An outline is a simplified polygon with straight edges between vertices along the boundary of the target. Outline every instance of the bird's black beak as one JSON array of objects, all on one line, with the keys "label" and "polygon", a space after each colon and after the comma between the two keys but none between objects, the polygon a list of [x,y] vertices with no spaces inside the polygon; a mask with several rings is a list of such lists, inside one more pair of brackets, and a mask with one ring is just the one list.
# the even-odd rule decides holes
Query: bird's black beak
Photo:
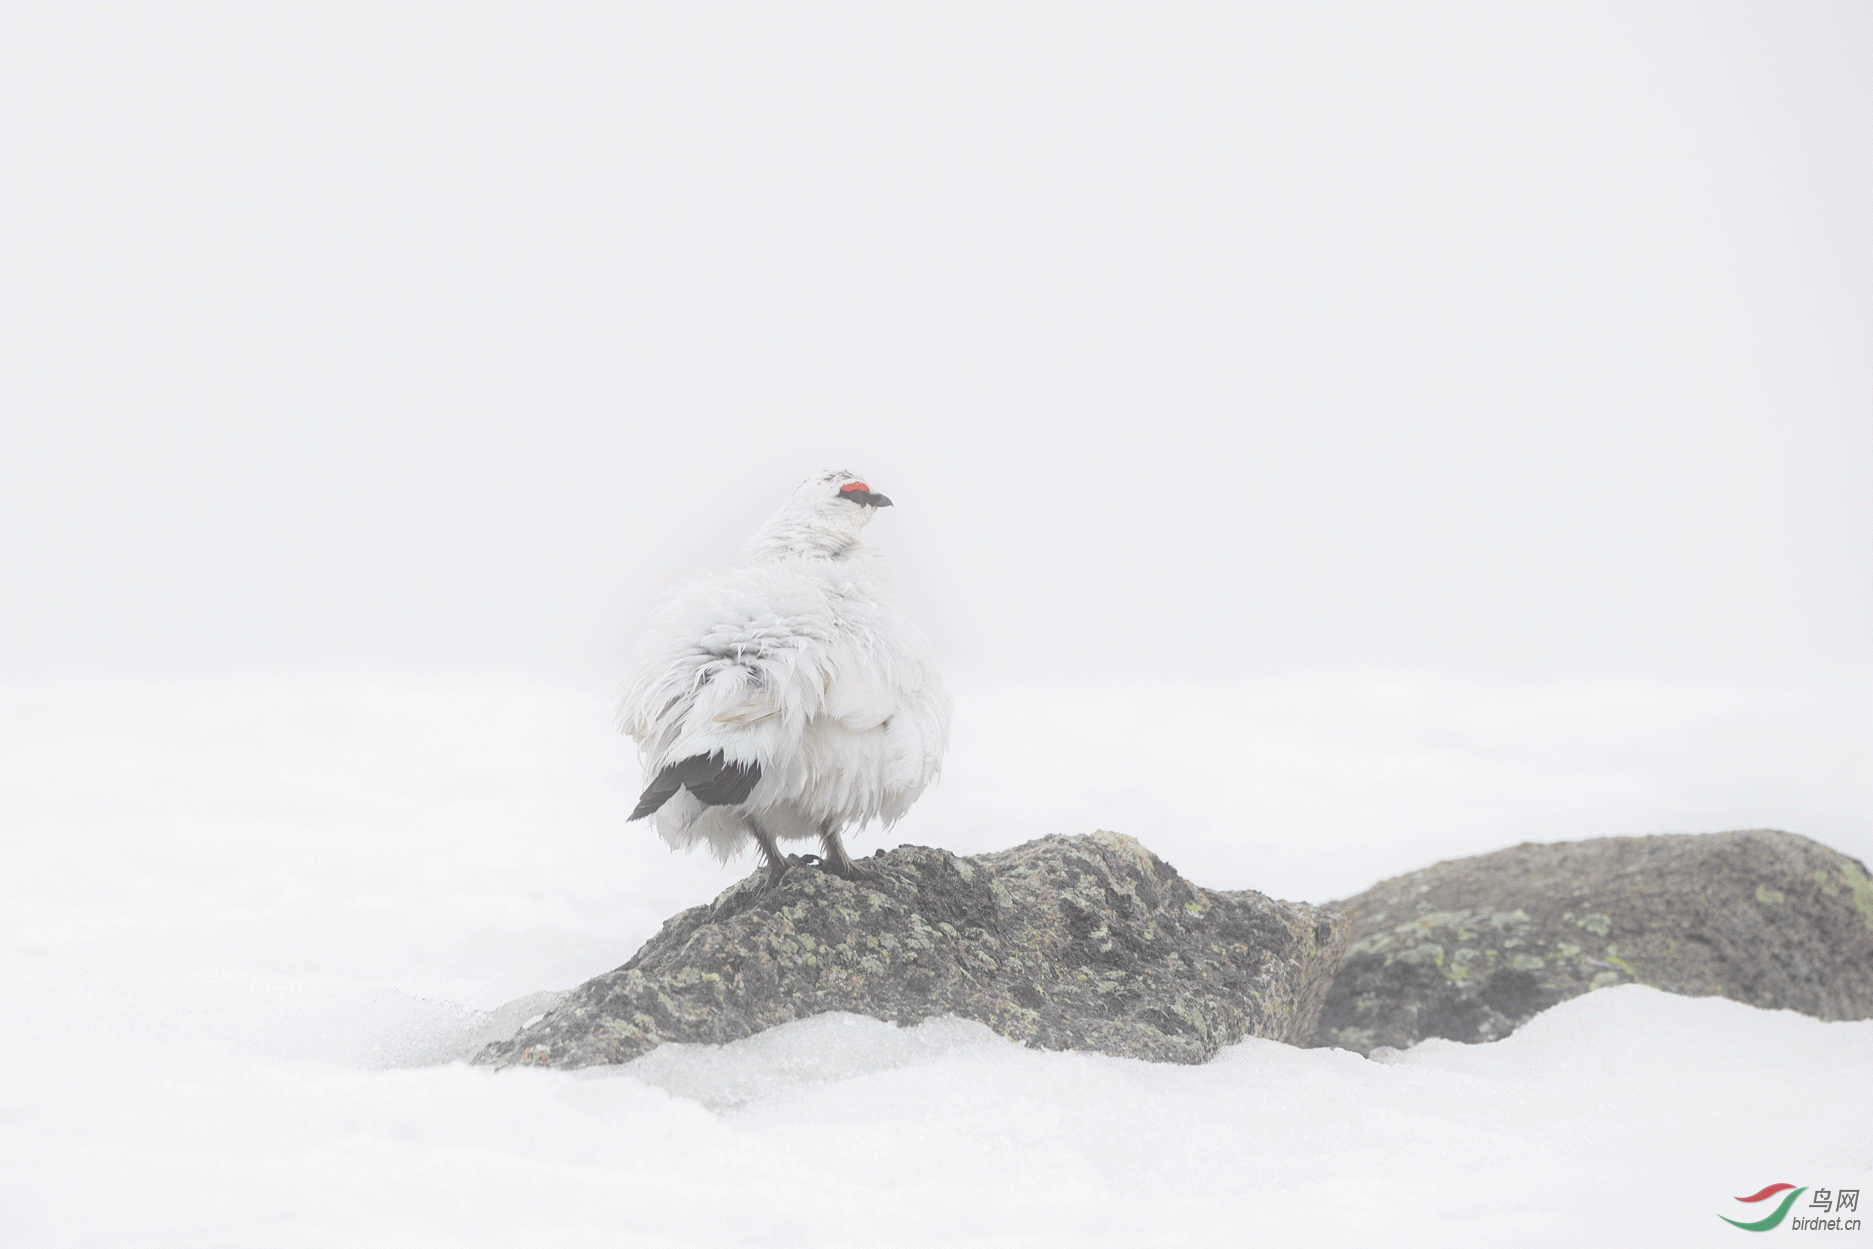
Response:
[{"label": "bird's black beak", "polygon": [[873,492],[859,486],[843,488],[839,496],[862,506],[883,507],[893,506],[891,500],[885,495]]}]

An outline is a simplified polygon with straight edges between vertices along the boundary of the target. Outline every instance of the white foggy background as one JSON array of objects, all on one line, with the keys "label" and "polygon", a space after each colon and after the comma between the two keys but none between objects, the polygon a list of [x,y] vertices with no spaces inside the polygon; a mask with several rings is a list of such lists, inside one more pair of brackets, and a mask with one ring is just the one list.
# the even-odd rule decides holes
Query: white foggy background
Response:
[{"label": "white foggy background", "polygon": [[[1458,830],[1439,855],[1524,836],[1795,823],[1862,838],[1873,801],[1873,16],[1848,6],[10,7],[0,16],[0,675],[165,680],[249,674],[496,673],[608,697],[645,613],[672,582],[729,558],[800,476],[828,463],[864,472],[899,502],[874,530],[962,696],[949,798],[1138,830],[1154,846],[1182,820],[1213,825],[1178,847],[1193,874],[1245,825],[1306,818],[1231,778],[1301,751],[1342,751],[1374,733],[1465,754],[1502,746],[1474,720],[1504,718],[1657,777],[1673,797],[1568,823],[1584,806],[1545,795]],[[1311,775],[1297,797],[1317,812],[1345,801],[1349,778]],[[1314,893],[1358,888],[1283,868],[1262,887]],[[1411,823],[1412,794],[1335,827]]]},{"label": "white foggy background", "polygon": [[953,672],[990,681],[1240,676],[1365,665],[1571,676],[1866,664],[1873,655],[1873,242],[1873,18],[1857,6],[662,6],[23,6],[0,15],[4,389],[5,667],[14,672],[189,673],[358,666],[513,671],[577,683],[613,679],[643,607],[686,570],[725,558],[801,475],[830,461],[871,474],[901,505],[877,529]]},{"label": "white foggy background", "polygon": [[[1873,860],[1873,11],[1799,4],[1481,6],[49,6],[0,8],[0,968],[22,1028],[0,1038],[0,1226],[21,1243],[505,1243],[556,1201],[565,1242],[737,1243],[812,1187],[700,1196],[634,1141],[685,1139],[684,1167],[742,1173],[747,1151],[863,1118],[932,1185],[958,1187],[1040,1240],[1086,1184],[1115,1212],[1085,1243],[1137,1242],[1165,1178],[1101,1144],[1112,1121],[1192,1164],[1191,1226],[1240,1216],[1221,1157],[1241,1157],[1319,1244],[1462,1230],[1557,1244],[1614,1216],[1651,1221],[1655,1241],[1772,1178],[1866,1177],[1865,1097],[1809,1102],[1810,1084],[1868,1088],[1852,1028],[1646,994],[1576,1004],[1538,1040],[1429,1057],[1416,1085],[1341,1055],[1244,1047],[1196,1076],[958,1041],[794,1033],[719,1058],[756,1072],[746,1114],[548,1073],[385,1070],[457,1058],[500,1005],[616,967],[667,917],[740,875],[622,824],[640,780],[608,705],[643,616],[673,582],[723,561],[808,471],[849,466],[898,502],[873,527],[959,695],[946,776],[895,831],[854,836],[857,852],[914,840],[970,853],[1102,826],[1135,835],[1199,884],[1326,901],[1429,862],[1533,839],[1781,826]],[[835,1222],[783,1222],[776,1242],[882,1243],[950,1202],[890,1171]],[[1489,1184],[1346,1149],[1346,1131],[1469,1149]],[[1729,1093],[1766,1076],[1805,1116],[1799,1133]],[[1609,1084],[1617,1054],[1668,1046],[1658,1071]],[[1678,1125],[1628,1158],[1606,1149],[1636,1121]],[[89,1203],[97,1175],[135,1186],[120,1214]],[[1055,1171],[970,1162],[983,1140]],[[993,1110],[1033,1082],[1072,1090]],[[1490,1110],[1444,1115],[1459,1084]],[[904,1106],[940,1107],[953,1141]]]},{"label": "white foggy background", "polygon": [[[733,553],[801,475],[830,463],[864,472],[899,502],[874,528],[961,696],[950,775],[903,833],[965,849],[1100,823],[1135,832],[1201,879],[1323,898],[1432,858],[1538,837],[1776,824],[1873,850],[1873,242],[1873,17],[1853,6],[1010,6],[81,8],[15,5],[0,16],[2,408],[0,673],[21,681],[497,673],[602,701],[658,594]],[[1331,834],[1360,852],[1335,859],[1304,838]]]}]

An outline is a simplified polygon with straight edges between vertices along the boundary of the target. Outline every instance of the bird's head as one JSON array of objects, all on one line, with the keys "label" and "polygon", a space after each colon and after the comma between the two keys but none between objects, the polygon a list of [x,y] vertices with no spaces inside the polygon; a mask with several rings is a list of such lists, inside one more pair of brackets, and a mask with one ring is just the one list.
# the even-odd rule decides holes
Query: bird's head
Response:
[{"label": "bird's head", "polygon": [[838,555],[854,543],[879,508],[893,505],[888,497],[871,489],[864,476],[842,470],[829,470],[811,476],[796,489],[787,504],[763,528],[756,538],[756,546],[805,554]]}]

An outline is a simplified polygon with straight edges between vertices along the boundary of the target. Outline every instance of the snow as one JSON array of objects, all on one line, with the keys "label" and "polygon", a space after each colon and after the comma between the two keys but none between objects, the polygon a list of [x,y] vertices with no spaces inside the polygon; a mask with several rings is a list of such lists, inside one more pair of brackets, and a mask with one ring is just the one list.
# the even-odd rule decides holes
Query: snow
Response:
[{"label": "snow", "polygon": [[[1200,1069],[1022,1050],[973,1023],[943,1019],[905,1030],[849,1015],[812,1018],[724,1048],[667,1046],[621,1072],[484,1071],[460,1062],[483,1038],[539,1015],[556,990],[620,963],[671,912],[707,900],[735,875],[623,824],[638,778],[601,697],[502,678],[295,677],[161,683],[72,679],[0,690],[0,1001],[0,1241],[10,1245],[1146,1244],[1265,1238],[1280,1243],[1695,1243],[1736,1234],[1714,1216],[1771,1181],[1852,1189],[1873,1179],[1873,1021],[1834,1023],[1623,986],[1566,1003],[1490,1047],[1433,1043],[1375,1059],[1247,1041]],[[1406,868],[1523,839],[1780,824],[1869,858],[1868,688],[1856,679],[1766,688],[1492,685],[1430,677],[1339,675],[1227,686],[959,690],[957,743],[944,781],[892,836],[973,851],[1100,824],[1136,835],[1201,884],[1326,899]],[[1056,792],[1021,795],[1038,773]]]}]

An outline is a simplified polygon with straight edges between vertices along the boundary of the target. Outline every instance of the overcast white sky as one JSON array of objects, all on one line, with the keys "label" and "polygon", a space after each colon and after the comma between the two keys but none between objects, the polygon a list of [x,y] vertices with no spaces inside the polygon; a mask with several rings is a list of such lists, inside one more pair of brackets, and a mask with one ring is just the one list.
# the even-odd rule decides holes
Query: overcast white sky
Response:
[{"label": "overcast white sky", "polygon": [[1561,676],[1860,666],[1873,656],[1873,9],[1863,5],[1097,5],[31,5],[0,9],[0,673],[178,673],[361,666],[511,670],[584,684],[615,677],[642,613],[672,580],[723,560],[808,470],[850,466],[899,502],[874,526],[951,671],[980,680],[1187,677],[1379,666]]}]

